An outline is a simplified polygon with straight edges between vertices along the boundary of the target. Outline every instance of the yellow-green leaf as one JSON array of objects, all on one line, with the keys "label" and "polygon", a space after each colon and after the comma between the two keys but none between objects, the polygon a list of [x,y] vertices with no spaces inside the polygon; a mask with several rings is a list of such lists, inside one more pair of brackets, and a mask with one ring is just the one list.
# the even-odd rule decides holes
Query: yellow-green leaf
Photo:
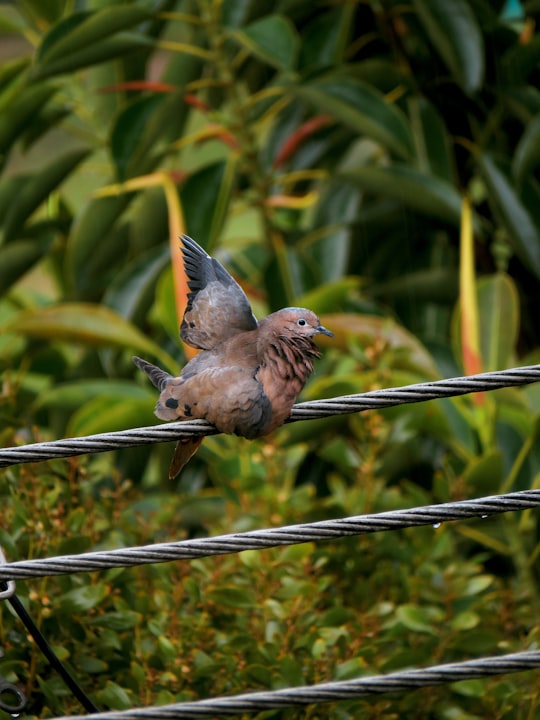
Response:
[{"label": "yellow-green leaf", "polygon": [[54,306],[35,308],[22,311],[4,327],[0,326],[0,331],[4,331],[35,338],[75,342],[96,346],[110,346],[126,348],[151,355],[170,367],[175,365],[174,360],[154,342],[144,336],[135,326],[107,307],[86,303],[77,303],[73,302]]},{"label": "yellow-green leaf", "polygon": [[333,116],[352,129],[373,139],[392,151],[402,159],[410,159],[415,155],[411,131],[406,117],[398,108],[387,101],[383,94],[368,84],[351,76],[334,74],[317,81],[299,86],[296,91],[299,97],[310,103],[320,111]]}]

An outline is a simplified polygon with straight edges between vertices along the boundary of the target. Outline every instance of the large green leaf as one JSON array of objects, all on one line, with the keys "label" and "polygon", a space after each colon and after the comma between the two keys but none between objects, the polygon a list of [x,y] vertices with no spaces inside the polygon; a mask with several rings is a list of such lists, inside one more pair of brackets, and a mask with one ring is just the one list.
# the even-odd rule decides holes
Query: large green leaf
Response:
[{"label": "large green leaf", "polygon": [[36,0],[22,0],[18,5],[23,7],[26,14],[31,16],[33,21],[39,26],[47,25],[58,21],[66,10],[66,0]]},{"label": "large green leaf", "polygon": [[85,149],[77,149],[65,153],[54,159],[37,173],[28,177],[22,190],[12,203],[3,220],[3,233],[4,241],[8,241],[18,233],[31,215],[78,165],[87,157],[89,151]]},{"label": "large green leaf", "polygon": [[355,187],[347,183],[331,182],[326,184],[323,195],[316,209],[311,232],[305,234],[298,250],[304,272],[309,275],[309,287],[320,288],[321,285],[331,282],[339,282],[347,272],[347,265],[350,252],[350,233],[349,228],[354,222],[357,215],[361,193]]},{"label": "large green leaf", "polygon": [[93,13],[75,13],[70,15],[54,27],[44,39],[38,54],[39,62],[45,64],[75,56],[86,48],[101,45],[103,41],[118,32],[134,26],[150,18],[151,14],[146,9],[133,5],[121,4],[103,8]]},{"label": "large green leaf", "polygon": [[124,267],[108,287],[103,299],[103,303],[133,322],[142,321],[155,296],[157,281],[163,270],[170,262],[169,245],[164,245],[153,249],[140,255]]},{"label": "large green leaf", "polygon": [[512,170],[513,176],[518,184],[521,184],[526,176],[536,168],[540,163],[540,114],[537,114],[527,125],[514,152],[512,164]]},{"label": "large green leaf", "polygon": [[143,426],[155,424],[156,420],[153,411],[157,395],[148,393],[147,398],[127,397],[117,397],[105,394],[94,398],[83,405],[74,413],[70,420],[67,431],[70,436],[82,436],[96,434],[104,432],[112,432],[139,425]]},{"label": "large green leaf", "polygon": [[116,232],[123,213],[132,199],[132,193],[118,196],[91,199],[87,206],[82,210],[70,234],[65,257],[68,277],[77,289],[82,297],[97,297],[110,280],[111,270],[126,256],[126,249]]},{"label": "large green leaf", "polygon": [[228,162],[217,162],[203,168],[190,176],[181,187],[180,194],[188,233],[203,242],[210,252],[223,227],[233,187],[235,162],[234,157]]},{"label": "large green leaf", "polygon": [[[483,277],[478,280],[476,290],[479,320],[479,330],[480,352],[482,363],[482,370],[486,372],[500,370],[510,367],[516,363],[516,347],[519,329],[519,317],[520,313],[518,292],[514,282],[509,275],[501,272]],[[452,321],[452,344],[455,357],[462,357],[461,344],[461,331],[460,310],[458,305]]]},{"label": "large green leaf", "polygon": [[370,295],[375,298],[412,299],[422,302],[430,302],[453,303],[459,292],[458,279],[458,270],[453,267],[431,267],[427,269],[415,271],[397,276],[386,282],[370,286]]},{"label": "large green leaf", "polygon": [[25,83],[27,76],[27,69],[30,63],[29,58],[22,58],[3,63],[0,67],[0,111],[2,111],[11,105],[18,95]]},{"label": "large green leaf", "polygon": [[484,51],[483,36],[474,14],[467,0],[413,0],[414,7],[432,43],[452,73],[454,77],[466,93],[471,94],[479,89],[483,80],[484,70]]},{"label": "large green leaf", "polygon": [[412,126],[417,150],[418,164],[418,169],[428,174],[432,174],[452,183],[456,177],[450,137],[442,118],[432,103],[422,97],[414,97],[409,100],[408,106],[410,121]]},{"label": "large green leaf", "polygon": [[478,164],[486,185],[494,214],[498,217],[506,229],[514,250],[523,263],[536,277],[540,279],[540,232],[507,176],[498,166],[489,154],[485,153],[478,157]]},{"label": "large green leaf", "polygon": [[516,356],[516,346],[519,328],[519,299],[517,289],[511,277],[503,273],[498,273],[479,280],[477,289],[478,295],[479,324],[480,334],[480,346],[484,371],[493,371],[507,368],[515,364]]},{"label": "large green leaf", "polygon": [[342,74],[326,75],[322,80],[297,86],[294,91],[299,97],[315,107],[318,111],[332,115],[359,134],[364,134],[380,143],[403,159],[410,159],[415,155],[411,131],[405,116],[396,106],[390,104],[379,91],[358,79]]},{"label": "large green leaf", "polygon": [[158,346],[152,341],[144,336],[135,326],[110,309],[99,305],[72,302],[53,306],[24,310],[8,323],[0,326],[0,330],[34,338],[75,342],[93,346],[107,346],[127,348],[150,354],[159,359],[167,365],[171,365],[171,358]]},{"label": "large green leaf", "polygon": [[[400,352],[400,367],[408,369],[430,379],[437,379],[440,375],[433,359],[421,342],[409,331],[390,318],[357,314],[340,313],[342,314],[324,314],[321,318],[323,325],[332,331],[335,337],[331,339],[321,337],[317,342],[323,347],[335,347],[345,350],[349,347],[349,339],[354,338],[367,347],[371,346],[376,342],[384,342],[386,347]],[[310,391],[320,383],[324,385],[334,381],[334,378],[321,379],[311,383],[309,387]]]},{"label": "large green leaf", "polygon": [[39,81],[57,75],[69,73],[75,70],[88,67],[113,59],[121,57],[134,50],[151,45],[150,41],[142,33],[124,32],[102,40],[94,45],[86,46],[79,51],[75,51],[71,54],[47,61],[32,70],[32,80]]},{"label": "large green leaf", "polygon": [[267,16],[250,24],[242,29],[231,31],[231,36],[250,52],[268,64],[280,70],[292,70],[296,63],[299,40],[294,26],[288,18],[277,14]]},{"label": "large green leaf", "polygon": [[7,152],[14,140],[25,131],[29,122],[40,109],[47,103],[57,90],[55,85],[43,82],[37,85],[25,87],[21,90],[9,105],[9,112],[3,110],[0,114],[0,156]]},{"label": "large green leaf", "polygon": [[414,210],[459,227],[461,219],[461,196],[453,185],[438,177],[421,173],[407,165],[395,164],[387,167],[359,167],[353,170],[340,174],[340,177],[357,185],[367,192],[396,200]]},{"label": "large green leaf", "polygon": [[299,63],[302,70],[334,66],[342,61],[351,30],[355,9],[354,4],[344,3],[325,12],[314,14],[314,18],[302,30],[302,40]]},{"label": "large green leaf", "polygon": [[9,244],[0,248],[0,296],[8,290],[47,253],[52,243],[52,237],[45,237],[36,239],[20,240]]},{"label": "large green leaf", "polygon": [[142,98],[129,105],[121,112],[116,121],[111,135],[110,148],[116,168],[117,178],[122,181],[137,173],[137,158],[139,146],[150,121],[156,110],[162,104],[164,97],[157,95]]},{"label": "large green leaf", "polygon": [[42,392],[36,402],[36,407],[56,408],[73,411],[98,397],[105,397],[113,398],[118,402],[125,400],[148,400],[155,397],[155,392],[149,388],[137,385],[133,382],[107,379],[88,379],[62,383]]}]

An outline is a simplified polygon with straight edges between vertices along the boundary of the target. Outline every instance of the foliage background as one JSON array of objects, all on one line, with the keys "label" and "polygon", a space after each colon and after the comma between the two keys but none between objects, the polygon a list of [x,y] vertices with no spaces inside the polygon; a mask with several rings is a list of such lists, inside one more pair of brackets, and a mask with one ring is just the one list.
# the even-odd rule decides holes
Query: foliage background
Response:
[{"label": "foliage background", "polygon": [[[540,331],[535,321],[540,285],[540,123],[538,3],[477,0],[348,1],[170,0],[119,1],[21,0],[0,5],[2,63],[0,69],[0,374],[0,435],[3,446],[152,424],[155,393],[130,363],[134,351],[177,372],[186,358],[177,331],[185,289],[178,262],[177,235],[184,229],[225,263],[244,286],[259,316],[286,305],[308,305],[335,331],[303,398],[323,397],[538,361]],[[337,679],[538,647],[539,531],[535,513],[213,559],[17,584],[19,594],[59,653],[100,707],[112,709]],[[264,441],[211,437],[175,484],[166,481],[170,445],[7,469],[0,477],[0,542],[11,560],[250,529],[406,507],[538,486],[540,394],[535,386],[287,427]],[[442,719],[537,717],[538,679],[530,673],[324,707],[266,713],[266,717],[392,718],[427,717]],[[23,685],[30,697],[28,717],[81,712],[6,606],[0,614],[0,674]]]}]

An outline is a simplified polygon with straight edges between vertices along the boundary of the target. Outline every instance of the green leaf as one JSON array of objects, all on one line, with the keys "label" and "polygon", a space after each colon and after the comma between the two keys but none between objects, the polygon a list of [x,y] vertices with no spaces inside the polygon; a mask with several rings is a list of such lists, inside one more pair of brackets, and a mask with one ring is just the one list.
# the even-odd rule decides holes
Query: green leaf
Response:
[{"label": "green leaf", "polygon": [[8,241],[13,237],[17,235],[27,220],[40,205],[87,156],[89,152],[87,149],[77,149],[68,152],[54,159],[37,173],[27,179],[22,190],[5,215],[3,225],[4,240]]},{"label": "green leaf", "polygon": [[138,158],[138,151],[146,129],[155,112],[164,101],[163,97],[156,95],[154,96],[144,97],[129,105],[118,116],[111,135],[110,147],[116,169],[117,180],[122,181],[137,174]]},{"label": "green leaf", "polygon": [[220,161],[207,166],[189,176],[185,183],[181,186],[180,193],[188,233],[203,243],[210,253],[223,227],[233,188],[235,161],[233,157],[229,162]]},{"label": "green leaf", "polygon": [[512,169],[512,173],[518,185],[521,185],[525,177],[531,173],[540,163],[540,113],[530,120],[525,129],[513,154]]},{"label": "green leaf", "polygon": [[[472,679],[470,680],[465,680],[456,682],[450,684],[452,691],[465,697],[475,698],[479,699],[485,696],[488,691],[484,681]],[[467,720],[467,718],[462,712],[458,713],[463,720]],[[469,715],[470,720],[474,720],[479,716]]]},{"label": "green leaf", "polygon": [[413,96],[408,103],[410,121],[412,126],[415,140],[418,160],[418,169],[429,175],[434,175],[453,184],[456,176],[450,137],[443,120],[432,103],[420,96]]},{"label": "green leaf", "polygon": [[336,666],[334,676],[336,681],[342,681],[357,678],[369,674],[369,670],[365,658],[352,658],[344,662],[340,663]]},{"label": "green leaf", "polygon": [[211,590],[208,594],[209,598],[216,604],[234,608],[254,608],[257,604],[255,596],[251,588],[242,588],[234,586],[222,586]]},{"label": "green leaf", "polygon": [[78,655],[77,660],[78,667],[85,673],[93,673],[97,674],[106,672],[108,669],[108,664],[102,660],[98,658],[92,656],[82,655]]},{"label": "green leaf", "polygon": [[124,688],[111,681],[107,681],[105,687],[97,693],[97,700],[98,704],[113,710],[126,710],[132,707],[132,703],[128,694]]},{"label": "green leaf", "polygon": [[25,12],[32,16],[33,21],[39,26],[47,25],[56,22],[62,15],[67,10],[66,5],[66,0],[22,0],[18,5],[23,7]]},{"label": "green leaf", "polygon": [[476,612],[469,610],[461,611],[450,620],[450,625],[454,630],[463,631],[467,631],[477,627],[480,623],[480,617]]},{"label": "green leaf", "polygon": [[96,47],[102,44],[104,40],[114,34],[150,19],[152,15],[146,10],[134,5],[121,4],[109,7],[105,7],[92,13],[80,13],[72,14],[55,26],[45,38],[38,53],[39,61],[49,65],[53,61],[62,59],[66,60],[77,55],[84,49],[92,46]]},{"label": "green leaf", "polygon": [[493,487],[498,488],[501,486],[504,476],[504,468],[502,452],[498,449],[488,451],[482,455],[474,457],[471,459],[463,472],[463,478],[467,487],[471,488],[477,495],[488,494],[493,491]]},{"label": "green leaf", "polygon": [[414,155],[414,148],[411,131],[405,116],[397,107],[388,103],[382,94],[369,85],[355,78],[341,74],[342,75],[327,75],[324,79],[298,86],[295,91],[300,98],[312,105],[319,111],[333,116],[358,133],[374,139],[403,159],[411,159]]},{"label": "green leaf", "polygon": [[298,298],[298,306],[303,307],[310,308],[319,315],[325,313],[330,313],[337,307],[343,306],[347,298],[352,295],[360,289],[361,282],[358,277],[345,277],[341,279],[333,282],[327,282],[320,286],[304,294]]},{"label": "green leaf", "polygon": [[476,595],[481,593],[492,585],[494,581],[494,577],[490,575],[479,575],[472,578],[468,581],[463,589],[463,595],[464,597]]},{"label": "green leaf", "polygon": [[57,600],[59,609],[66,614],[87,612],[100,604],[108,594],[108,590],[106,584],[101,584],[91,585],[89,584],[82,587],[78,587],[70,591],[63,593]]},{"label": "green leaf", "polygon": [[442,618],[437,618],[437,614],[441,611],[433,614],[432,609],[420,607],[410,604],[405,604],[398,607],[396,613],[396,620],[400,621],[406,628],[415,632],[433,634],[437,634],[438,630],[436,622]]},{"label": "green leaf", "polygon": [[73,411],[97,397],[104,396],[113,397],[119,402],[125,399],[131,399],[144,400],[150,397],[155,397],[155,393],[144,387],[137,385],[131,381],[86,379],[71,382],[61,383],[40,394],[35,407],[58,408]]},{"label": "green leaf", "polygon": [[231,36],[240,44],[264,62],[279,70],[290,71],[295,67],[298,50],[299,40],[294,26],[289,19],[280,15],[274,14],[265,17],[239,30],[232,31]]},{"label": "green leaf", "polygon": [[173,282],[172,270],[169,266],[164,272],[158,282],[156,294],[156,300],[152,311],[157,323],[165,329],[171,339],[180,347],[179,330],[178,318],[176,313],[174,289]]},{"label": "green leaf", "polygon": [[155,424],[156,420],[153,411],[157,395],[148,391],[144,399],[132,398],[119,398],[112,395],[105,395],[97,397],[84,404],[71,418],[68,427],[68,436],[82,436],[121,430],[135,426],[143,426]]},{"label": "green leaf", "polygon": [[520,324],[518,291],[511,277],[502,272],[479,279],[477,287],[478,299],[481,356],[483,361],[483,370],[487,372],[511,367],[515,363],[517,342]]},{"label": "green leaf", "polygon": [[[304,236],[300,250],[298,254],[304,267],[310,271],[310,279],[309,286],[315,288],[314,293],[323,290],[329,282],[340,283],[347,271],[347,265],[350,252],[350,236],[349,225],[355,222],[360,204],[361,193],[349,183],[329,182],[316,209],[311,232]],[[308,303],[305,307],[311,307]],[[334,309],[329,307],[327,311]]]},{"label": "green leaf", "polygon": [[117,631],[123,631],[131,629],[139,624],[141,620],[140,614],[134,611],[126,610],[121,610],[123,611],[108,612],[96,618],[91,618],[88,622],[91,624]]},{"label": "green leaf", "polygon": [[73,342],[94,346],[109,346],[127,348],[153,355],[167,365],[171,364],[171,358],[158,346],[142,334],[136,327],[109,308],[88,303],[77,303],[73,302],[48,307],[23,310],[12,321],[0,328],[1,330],[35,338]]},{"label": "green leaf", "polygon": [[467,0],[413,0],[413,4],[418,16],[434,46],[452,73],[456,80],[467,94],[471,94],[478,90],[483,82],[484,70],[484,51],[483,36],[474,14]]},{"label": "green leaf", "polygon": [[[125,248],[120,241],[121,237],[117,235],[123,212],[128,206],[132,198],[131,193],[115,197],[107,197],[92,199],[81,212],[69,236],[66,255],[67,273],[82,297],[99,297],[100,293],[110,282],[113,268],[125,257]],[[107,242],[103,242],[103,238],[107,238]]]},{"label": "green leaf", "polygon": [[41,81],[46,78],[71,72],[75,70],[88,67],[113,59],[120,57],[134,50],[152,45],[145,35],[133,32],[124,32],[102,40],[98,44],[86,47],[69,55],[45,62],[35,67],[32,73],[32,79]]},{"label": "green leaf", "polygon": [[438,177],[421,173],[407,165],[395,164],[387,167],[360,167],[340,174],[339,177],[355,184],[367,192],[390,198],[402,203],[411,209],[459,227],[461,220],[461,198],[459,193],[453,185]]},{"label": "green leaf", "polygon": [[354,20],[354,6],[347,3],[331,9],[327,12],[319,12],[302,30],[302,39],[299,64],[302,69],[324,68],[337,65],[342,62],[344,54],[350,35],[351,24]]},{"label": "green leaf", "polygon": [[24,190],[24,188],[29,179],[28,175],[19,174],[5,179],[0,183],[0,218],[4,218],[9,212],[12,206],[16,203],[17,199]]},{"label": "green leaf", "polygon": [[0,19],[0,32],[3,36],[8,35],[21,35],[27,28],[27,26],[18,13],[13,12],[13,8],[4,4],[1,6]]},{"label": "green leaf", "polygon": [[36,240],[21,240],[0,248],[0,296],[5,293],[29,270],[47,253],[52,243],[52,237],[47,238],[40,238]]},{"label": "green leaf", "polygon": [[453,303],[458,293],[459,288],[458,271],[455,267],[430,267],[427,269],[403,274],[387,282],[375,285],[370,287],[370,293],[372,297],[381,298],[401,299],[405,300],[410,299],[421,302],[438,302],[448,304]]},{"label": "green leaf", "polygon": [[120,272],[109,286],[103,298],[103,303],[126,318],[137,324],[145,315],[155,296],[157,281],[164,269],[170,262],[170,252],[168,245],[154,248],[137,256],[132,262],[127,264]]},{"label": "green leaf", "polygon": [[[334,332],[334,338],[317,340],[321,347],[337,347],[348,351],[350,338],[357,338],[365,347],[370,347],[376,342],[384,342],[387,350],[393,350],[400,353],[400,368],[408,369],[422,376],[436,379],[441,376],[432,357],[419,340],[413,334],[391,318],[359,314],[342,313],[340,314],[325,314],[321,319],[323,325]],[[320,384],[335,382],[339,378],[331,377],[321,378],[311,382],[309,388],[314,390]]]},{"label": "green leaf", "polygon": [[515,252],[527,269],[540,279],[540,234],[531,217],[506,175],[497,165],[489,154],[485,153],[478,157],[478,164],[487,188],[493,212],[505,227]]},{"label": "green leaf", "polygon": [[15,87],[20,87],[20,81],[25,79],[25,72],[30,63],[30,59],[26,57],[23,57],[0,64],[0,94],[3,96]]},{"label": "green leaf", "polygon": [[[500,74],[500,81],[506,85],[512,90],[521,86],[525,86],[531,75],[536,70],[540,57],[540,36],[536,33],[526,43],[512,43],[506,51],[498,65],[498,69]],[[531,83],[528,90],[534,86]]]},{"label": "green leaf", "polygon": [[17,95],[10,104],[9,108],[9,112],[3,111],[0,114],[0,155],[6,153],[14,141],[26,128],[28,123],[33,117],[50,99],[57,92],[57,87],[51,84],[45,83],[44,83],[23,88]]}]

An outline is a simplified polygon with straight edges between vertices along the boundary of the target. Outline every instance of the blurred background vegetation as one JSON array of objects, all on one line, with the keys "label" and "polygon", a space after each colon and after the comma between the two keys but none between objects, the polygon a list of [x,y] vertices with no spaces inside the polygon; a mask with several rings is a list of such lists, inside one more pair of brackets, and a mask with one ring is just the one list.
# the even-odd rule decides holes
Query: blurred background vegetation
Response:
[{"label": "blurred background vegetation", "polygon": [[[312,399],[539,361],[540,329],[534,314],[540,295],[540,35],[536,33],[540,3],[496,0],[138,0],[22,0],[0,4],[0,441],[5,446],[152,424],[155,392],[131,364],[134,351],[176,372],[187,359],[177,333],[184,292],[177,237],[184,230],[224,263],[243,284],[258,317],[289,304],[311,307],[335,333],[302,397]],[[198,561],[18,583],[18,592],[57,651],[101,709],[112,709],[331,680],[538,647],[540,595],[538,514],[523,514]],[[539,388],[529,387],[285,427],[269,439],[252,442],[225,436],[210,438],[174,484],[167,481],[170,444],[12,468],[0,475],[0,542],[11,560],[245,530],[440,502],[539,486]],[[417,718],[453,719],[538,717],[538,674],[530,673],[312,709],[265,713],[266,718]],[[20,683],[30,695],[28,716],[52,716],[81,710],[5,606],[0,615],[0,674]]]}]

